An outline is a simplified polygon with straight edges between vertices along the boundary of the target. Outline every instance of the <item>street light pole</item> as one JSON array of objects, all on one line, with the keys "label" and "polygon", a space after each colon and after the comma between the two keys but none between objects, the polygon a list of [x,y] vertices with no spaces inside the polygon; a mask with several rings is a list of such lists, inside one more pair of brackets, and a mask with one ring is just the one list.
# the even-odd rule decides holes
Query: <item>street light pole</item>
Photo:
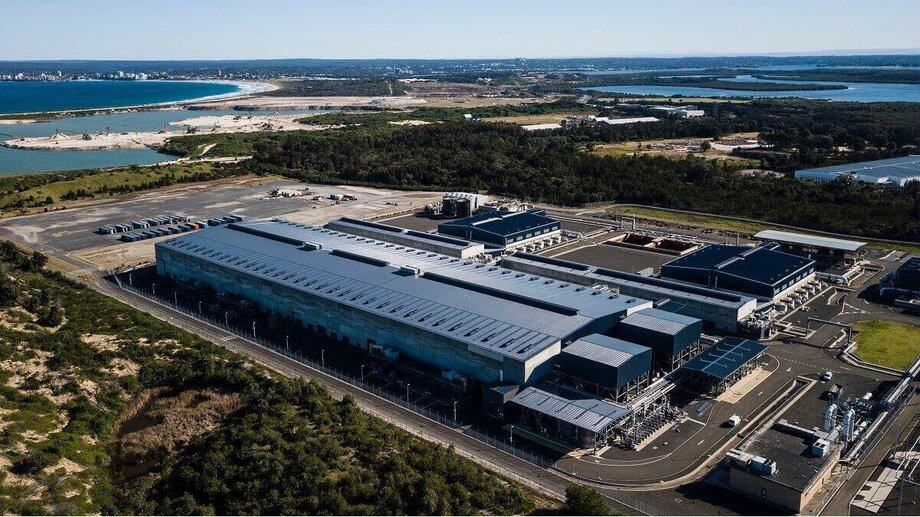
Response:
[{"label": "street light pole", "polygon": [[177,291],[174,291],[174,305],[178,306],[177,297]]},{"label": "street light pole", "polygon": [[360,369],[361,381],[364,382],[364,371],[365,365],[363,364],[361,364]]},{"label": "street light pole", "polygon": [[410,383],[407,382],[406,387],[406,394],[407,402],[409,402],[410,398]]},{"label": "street light pole", "polygon": [[457,416],[457,401],[454,401],[453,404],[453,419],[456,423],[458,421]]},{"label": "street light pole", "polygon": [[289,353],[290,350],[289,341],[289,335],[285,335],[285,339],[286,349]]},{"label": "street light pole", "polygon": [[324,368],[325,366],[325,349],[321,349],[321,363]]},{"label": "street light pole", "polygon": [[257,337],[256,336],[256,323],[254,320],[252,323],[252,330],[253,338]]},{"label": "street light pole", "polygon": [[202,302],[200,299],[198,302],[198,306],[199,314],[202,314]]},{"label": "street light pole", "polygon": [[228,311],[226,311],[224,312],[225,320],[225,326],[228,327],[229,327],[228,316]]},{"label": "street light pole", "polygon": [[152,290],[152,296],[156,297],[155,287],[155,283],[153,283],[151,284]]},{"label": "street light pole", "polygon": [[513,447],[513,431],[514,427],[515,426],[511,425],[509,430],[510,434],[509,441],[510,439],[510,443]]}]

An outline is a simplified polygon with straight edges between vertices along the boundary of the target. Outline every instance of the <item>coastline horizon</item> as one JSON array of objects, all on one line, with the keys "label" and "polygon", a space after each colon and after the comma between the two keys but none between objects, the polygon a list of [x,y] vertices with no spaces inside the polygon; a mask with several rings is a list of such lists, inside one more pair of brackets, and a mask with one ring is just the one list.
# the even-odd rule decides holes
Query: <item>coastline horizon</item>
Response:
[{"label": "coastline horizon", "polygon": [[[141,81],[85,80],[63,81],[53,84],[94,82],[99,83],[186,83],[231,85],[237,90],[228,92],[155,102],[148,102],[120,105],[101,106],[59,109],[24,111],[6,111],[0,112],[0,117],[21,117],[51,115],[62,117],[92,113],[101,111],[112,112],[146,109],[165,109],[184,105],[188,103],[241,98],[278,89],[277,85],[268,82],[260,81],[211,79],[199,80],[180,80],[153,79]],[[0,85],[4,84],[31,83],[51,83],[46,81],[0,81]],[[23,119],[23,123],[32,122]]]}]

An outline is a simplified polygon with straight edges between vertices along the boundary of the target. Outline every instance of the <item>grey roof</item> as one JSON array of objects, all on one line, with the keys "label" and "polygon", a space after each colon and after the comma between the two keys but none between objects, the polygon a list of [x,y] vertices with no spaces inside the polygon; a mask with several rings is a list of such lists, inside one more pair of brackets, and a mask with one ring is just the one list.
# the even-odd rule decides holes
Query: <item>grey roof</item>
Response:
[{"label": "grey roof", "polygon": [[757,239],[825,248],[852,252],[857,250],[866,245],[865,242],[854,241],[834,238],[773,230],[765,230],[753,235]]},{"label": "grey roof", "polygon": [[637,311],[623,319],[621,323],[650,330],[656,332],[671,335],[676,335],[689,326],[699,323],[699,319],[683,315],[654,308],[648,308]]},{"label": "grey roof", "polygon": [[483,245],[458,238],[409,230],[390,225],[344,217],[326,224],[326,227],[334,230],[347,232],[352,228],[357,228],[383,234],[390,233],[400,236],[408,242],[415,241],[421,245],[431,243],[441,247],[454,249],[459,252],[473,248],[483,248]]},{"label": "grey roof", "polygon": [[[835,459],[835,454],[829,453],[823,457],[814,456],[810,451],[813,440],[794,435],[771,426],[757,435],[743,446],[744,452],[776,462],[777,468],[775,473],[767,477],[772,481],[789,487],[801,492],[807,491],[816,482],[818,473],[827,468],[827,464]],[[833,442],[829,445],[832,450],[841,448],[840,444]]]},{"label": "grey roof", "polygon": [[598,399],[586,399],[572,400],[529,386],[513,397],[511,401],[521,406],[589,431],[596,433],[602,433],[626,416],[630,414],[629,408]]},{"label": "grey roof", "polygon": [[583,277],[583,284],[609,284],[646,290],[657,294],[659,299],[669,298],[688,299],[709,305],[735,310],[750,304],[756,304],[755,298],[717,290],[677,280],[644,276],[633,273],[619,271],[556,258],[549,260],[546,257],[518,252],[511,256],[503,258],[502,263],[514,269],[517,264],[525,264],[547,272],[554,271]]},{"label": "grey roof", "polygon": [[258,277],[456,340],[467,344],[471,351],[489,356],[502,356],[524,361],[578,331],[598,318],[614,317],[628,310],[649,306],[651,302],[517,272],[326,229],[283,221],[273,221],[212,227],[157,244],[157,250],[166,249],[204,260],[249,276]]},{"label": "grey roof", "polygon": [[708,272],[709,274],[730,276],[769,286],[778,285],[797,273],[815,265],[814,261],[800,256],[778,251],[765,244],[756,247],[710,244],[698,250],[675,259],[661,266],[661,276],[670,276],[679,270],[695,270]]},{"label": "grey roof", "polygon": [[633,357],[651,349],[644,346],[600,334],[592,334],[577,340],[563,349],[561,353],[571,355],[613,367],[619,367]]},{"label": "grey roof", "polygon": [[726,337],[711,347],[707,349],[683,365],[683,369],[699,372],[718,379],[725,379],[740,368],[761,354],[767,347],[759,343],[750,340],[734,337]]},{"label": "grey roof", "polygon": [[822,177],[830,179],[839,176],[850,176],[860,181],[876,182],[887,182],[900,184],[905,181],[920,179],[920,155],[910,155],[910,156],[854,163],[800,170],[795,172],[795,177],[812,177],[817,178]]},{"label": "grey roof", "polygon": [[559,222],[545,215],[545,210],[535,209],[530,210],[511,212],[513,211],[497,210],[476,214],[439,225],[439,232],[449,228],[472,228],[499,236],[508,236],[520,232]]}]

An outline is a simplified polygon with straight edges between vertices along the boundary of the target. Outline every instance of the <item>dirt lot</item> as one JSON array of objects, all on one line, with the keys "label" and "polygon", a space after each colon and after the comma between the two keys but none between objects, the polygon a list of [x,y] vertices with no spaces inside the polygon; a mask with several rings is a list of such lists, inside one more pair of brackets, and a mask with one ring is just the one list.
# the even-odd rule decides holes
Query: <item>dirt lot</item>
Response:
[{"label": "dirt lot", "polygon": [[[632,154],[655,155],[679,158],[689,155],[704,157],[710,159],[725,160],[747,165],[753,167],[759,165],[756,161],[731,155],[730,152],[711,148],[704,151],[699,147],[703,141],[710,143],[714,140],[707,138],[684,138],[682,139],[671,139],[638,141],[604,144],[596,144],[592,152],[599,155],[615,155]],[[740,133],[724,137],[736,139],[756,139],[758,133]]]}]

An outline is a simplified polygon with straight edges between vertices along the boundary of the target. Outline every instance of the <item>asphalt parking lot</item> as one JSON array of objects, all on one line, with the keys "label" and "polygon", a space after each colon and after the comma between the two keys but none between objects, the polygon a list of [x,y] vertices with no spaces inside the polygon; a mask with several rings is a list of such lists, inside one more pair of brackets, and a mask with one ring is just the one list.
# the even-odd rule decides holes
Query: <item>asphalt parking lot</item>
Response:
[{"label": "asphalt parking lot", "polygon": [[258,219],[319,206],[323,203],[305,197],[291,198],[269,198],[268,193],[275,188],[303,188],[303,185],[293,185],[289,182],[272,181],[260,184],[230,184],[207,186],[196,185],[163,192],[154,192],[125,201],[101,204],[47,213],[5,219],[0,226],[30,244],[37,244],[60,253],[68,253],[88,248],[111,245],[118,242],[119,234],[101,235],[96,233],[98,226],[119,224],[161,215],[173,214],[184,215],[194,219],[204,219],[234,213],[249,219]]}]

